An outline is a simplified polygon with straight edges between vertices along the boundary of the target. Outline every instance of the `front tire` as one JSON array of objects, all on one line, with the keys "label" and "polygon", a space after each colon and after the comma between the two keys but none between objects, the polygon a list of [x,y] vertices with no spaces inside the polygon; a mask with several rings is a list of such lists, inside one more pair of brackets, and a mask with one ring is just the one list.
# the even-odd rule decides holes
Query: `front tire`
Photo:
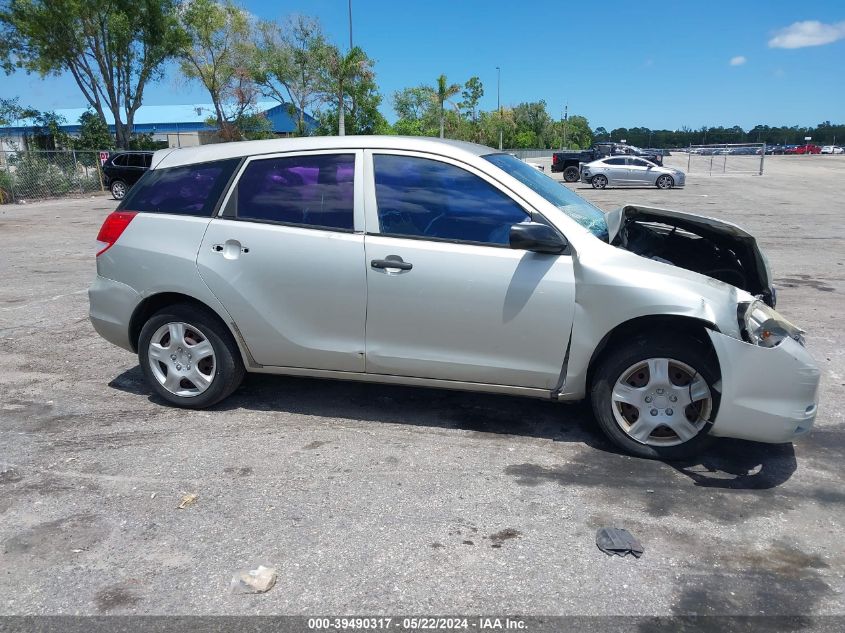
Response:
[{"label": "front tire", "polygon": [[718,409],[719,394],[714,387],[719,378],[711,352],[694,339],[677,334],[674,341],[660,342],[641,336],[603,356],[594,374],[591,389],[591,401],[596,420],[607,437],[625,452],[644,458],[670,460],[684,459],[700,452],[711,442],[709,432]]},{"label": "front tire", "polygon": [[139,336],[138,349],[139,363],[147,381],[157,395],[170,404],[184,408],[199,409],[208,407],[222,400],[234,392],[243,380],[245,369],[237,346],[231,334],[222,322],[207,308],[186,304],[177,304],[160,309],[144,325]]},{"label": "front tire", "polygon": [[603,189],[608,185],[608,180],[606,176],[600,174],[592,177],[591,183],[592,187],[596,189]]},{"label": "front tire", "polygon": [[570,166],[565,168],[563,174],[564,181],[568,183],[577,182],[580,178],[580,173],[578,168],[574,166]]},{"label": "front tire", "polygon": [[122,200],[125,196],[128,189],[125,183],[121,180],[117,180],[111,183],[110,190],[115,200]]},{"label": "front tire", "polygon": [[658,177],[655,183],[658,189],[670,189],[674,187],[674,180],[670,175],[665,174]]}]

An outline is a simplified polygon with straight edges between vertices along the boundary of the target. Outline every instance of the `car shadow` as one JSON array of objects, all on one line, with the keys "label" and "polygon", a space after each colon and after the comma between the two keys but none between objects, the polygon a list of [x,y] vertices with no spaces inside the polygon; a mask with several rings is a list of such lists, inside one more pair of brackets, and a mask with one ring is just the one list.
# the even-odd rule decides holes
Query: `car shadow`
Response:
[{"label": "car shadow", "polygon": [[[774,488],[788,481],[798,466],[792,444],[771,445],[728,439],[716,439],[712,446],[694,459],[674,462],[651,462],[628,457],[607,440],[595,424],[589,404],[585,402],[565,403],[501,395],[326,379],[248,374],[242,386],[229,398],[209,409],[221,411],[274,411],[336,419],[397,424],[435,429],[458,429],[471,432],[480,439],[503,439],[509,435],[586,445],[600,452],[592,458],[589,468],[603,471],[605,479],[617,466],[620,459],[636,461],[671,469],[687,477],[697,487],[731,490],[764,490]],[[167,406],[148,386],[138,365],[113,378],[109,384],[111,388],[147,398],[155,404]]]}]

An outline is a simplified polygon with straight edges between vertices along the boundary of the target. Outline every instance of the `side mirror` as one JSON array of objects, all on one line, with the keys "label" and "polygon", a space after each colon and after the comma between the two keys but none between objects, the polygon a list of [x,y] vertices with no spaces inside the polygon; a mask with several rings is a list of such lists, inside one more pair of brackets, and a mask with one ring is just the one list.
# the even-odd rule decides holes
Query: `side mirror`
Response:
[{"label": "side mirror", "polygon": [[525,250],[539,253],[558,254],[562,253],[568,245],[566,241],[556,230],[545,224],[531,222],[512,225],[510,229],[509,244],[511,249]]}]

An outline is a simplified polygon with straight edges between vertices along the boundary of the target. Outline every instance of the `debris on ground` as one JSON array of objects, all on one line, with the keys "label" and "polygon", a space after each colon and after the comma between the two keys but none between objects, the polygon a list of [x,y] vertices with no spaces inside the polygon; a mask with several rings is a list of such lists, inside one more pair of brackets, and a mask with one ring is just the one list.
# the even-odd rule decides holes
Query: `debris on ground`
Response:
[{"label": "debris on ground", "polygon": [[629,532],[625,529],[603,527],[598,530],[596,536],[596,545],[604,552],[609,555],[617,555],[623,557],[630,553],[637,559],[643,554],[644,550],[639,541]]},{"label": "debris on ground", "polygon": [[16,469],[12,468],[10,468],[0,471],[0,483],[15,483],[21,481],[22,477]]},{"label": "debris on ground", "polygon": [[506,528],[489,536],[491,543],[491,547],[497,549],[501,548],[504,541],[521,537],[522,533],[512,528]]},{"label": "debris on ground", "polygon": [[274,585],[277,578],[276,569],[260,566],[256,569],[252,570],[242,570],[237,572],[233,577],[230,584],[231,593],[241,594],[256,593],[264,593],[270,590]]},{"label": "debris on ground", "polygon": [[184,494],[181,499],[177,509],[184,509],[196,502],[198,495],[193,493]]}]

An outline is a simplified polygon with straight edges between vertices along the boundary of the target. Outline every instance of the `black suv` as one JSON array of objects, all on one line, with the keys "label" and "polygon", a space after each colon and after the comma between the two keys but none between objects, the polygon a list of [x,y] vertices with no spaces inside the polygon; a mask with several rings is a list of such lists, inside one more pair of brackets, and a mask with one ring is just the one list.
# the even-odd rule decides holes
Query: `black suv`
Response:
[{"label": "black suv", "polygon": [[116,153],[110,156],[103,166],[103,172],[105,176],[105,183],[115,199],[121,200],[132,185],[150,168],[153,152],[149,151],[130,151]]}]

